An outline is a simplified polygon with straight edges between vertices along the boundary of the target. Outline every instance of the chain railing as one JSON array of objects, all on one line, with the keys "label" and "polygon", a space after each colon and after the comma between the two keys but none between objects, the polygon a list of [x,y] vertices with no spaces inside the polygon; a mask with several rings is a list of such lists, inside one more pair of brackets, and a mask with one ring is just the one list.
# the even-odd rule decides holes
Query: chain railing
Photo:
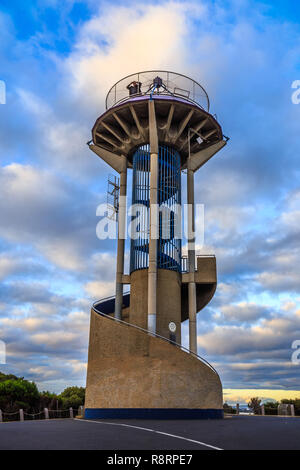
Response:
[{"label": "chain railing", "polygon": [[24,412],[24,420],[32,420],[39,419],[37,420],[45,419],[45,413],[44,411],[40,411],[42,412],[32,414]]},{"label": "chain railing", "polygon": [[0,422],[19,421],[20,421],[20,411],[16,411],[18,412],[1,412],[0,415]]},{"label": "chain railing", "polygon": [[20,421],[54,419],[65,419],[69,418],[70,419],[74,418],[78,414],[83,415],[83,406],[81,406],[77,409],[73,409],[72,407],[62,410],[57,409],[53,410],[46,408],[44,410],[37,413],[28,413],[22,409],[15,412],[7,412],[0,410],[0,422]]}]

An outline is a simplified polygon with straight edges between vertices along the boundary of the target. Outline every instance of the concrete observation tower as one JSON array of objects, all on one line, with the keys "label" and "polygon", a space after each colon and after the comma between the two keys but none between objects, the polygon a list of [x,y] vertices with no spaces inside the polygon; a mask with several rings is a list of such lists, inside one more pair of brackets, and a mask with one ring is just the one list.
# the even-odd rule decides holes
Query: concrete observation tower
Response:
[{"label": "concrete observation tower", "polygon": [[[85,413],[86,418],[221,418],[223,414],[222,387],[218,374],[211,365],[197,355],[196,315],[213,297],[216,287],[216,260],[214,256],[195,256],[194,173],[214,155],[225,146],[227,141],[215,116],[209,114],[209,98],[203,87],[192,79],[177,73],[156,70],[129,75],[118,82],[109,90],[106,100],[106,111],[97,120],[92,130],[92,139],[89,148],[115,170],[120,176],[119,197],[116,285],[115,297],[96,302],[92,308],[90,334]],[[126,218],[127,172],[132,169],[132,203],[144,216],[140,217],[135,236],[130,241],[130,273],[124,273],[125,228]],[[188,257],[182,257],[181,220],[181,174],[184,170],[187,175]],[[189,319],[189,349],[181,347],[181,323]],[[124,294],[123,287],[130,284],[130,293]]]}]

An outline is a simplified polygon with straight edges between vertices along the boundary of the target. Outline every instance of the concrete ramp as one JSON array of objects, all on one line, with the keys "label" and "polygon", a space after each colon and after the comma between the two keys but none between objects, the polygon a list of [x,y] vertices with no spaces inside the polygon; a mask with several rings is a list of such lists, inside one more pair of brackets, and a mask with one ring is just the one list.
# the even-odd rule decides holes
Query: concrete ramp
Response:
[{"label": "concrete ramp", "polygon": [[[107,299],[94,306],[91,313],[90,340],[88,364],[85,418],[150,418],[154,419],[207,418],[223,418],[222,386],[219,376],[212,366],[198,356],[184,350],[178,345],[170,343],[167,339],[152,335],[141,328],[113,318],[109,314],[113,312],[114,304],[113,299]],[[128,297],[124,295],[124,304],[128,303]]]}]

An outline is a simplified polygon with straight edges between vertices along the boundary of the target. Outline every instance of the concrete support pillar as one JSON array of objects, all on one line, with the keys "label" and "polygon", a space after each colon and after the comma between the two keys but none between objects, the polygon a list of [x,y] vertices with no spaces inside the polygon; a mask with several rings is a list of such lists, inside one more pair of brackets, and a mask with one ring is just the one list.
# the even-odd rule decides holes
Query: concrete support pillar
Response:
[{"label": "concrete support pillar", "polygon": [[120,192],[119,203],[118,226],[118,233],[117,256],[116,279],[115,313],[115,319],[121,319],[122,314],[123,292],[123,288],[122,277],[124,273],[124,262],[125,240],[126,212],[126,205],[127,183],[127,158],[123,155],[122,168],[120,174]]},{"label": "concrete support pillar", "polygon": [[188,284],[188,290],[189,312],[189,348],[193,353],[197,354],[197,335],[196,306],[196,285],[193,281]]},{"label": "concrete support pillar", "polygon": [[49,419],[49,412],[48,408],[44,408],[45,419]]},{"label": "concrete support pillar", "polygon": [[196,316],[197,312],[196,299],[196,285],[194,281],[195,265],[195,221],[194,198],[194,171],[189,167],[190,159],[188,159],[187,180],[187,191],[188,213],[188,252],[189,272],[192,276],[192,280],[189,282],[188,287],[189,313],[189,348],[193,353],[197,354],[197,321]]},{"label": "concrete support pillar", "polygon": [[150,222],[149,245],[149,257],[148,280],[148,330],[152,333],[156,332],[157,295],[157,249],[158,227],[158,209],[157,205],[158,199],[158,139],[154,101],[150,100],[149,103],[149,133],[151,161],[150,162]]},{"label": "concrete support pillar", "polygon": [[156,331],[156,321],[157,299],[157,243],[158,221],[157,192],[158,166],[158,154],[152,153],[151,158],[150,192],[150,225],[149,248],[149,258],[148,281],[148,330],[155,334]]},{"label": "concrete support pillar", "polygon": [[19,409],[20,421],[24,421],[24,413],[23,409]]}]

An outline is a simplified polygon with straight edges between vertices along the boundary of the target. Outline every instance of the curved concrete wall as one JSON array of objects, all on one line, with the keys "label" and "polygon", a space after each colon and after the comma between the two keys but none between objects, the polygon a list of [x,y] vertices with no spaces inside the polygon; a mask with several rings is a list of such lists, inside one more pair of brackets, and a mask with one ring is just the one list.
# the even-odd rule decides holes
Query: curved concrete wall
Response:
[{"label": "curved concrete wall", "polygon": [[97,314],[92,310],[91,317],[90,336],[85,409],[156,409],[217,410],[221,415],[223,406],[222,393],[222,386],[218,375],[198,359],[165,341],[161,340],[136,329]]}]

